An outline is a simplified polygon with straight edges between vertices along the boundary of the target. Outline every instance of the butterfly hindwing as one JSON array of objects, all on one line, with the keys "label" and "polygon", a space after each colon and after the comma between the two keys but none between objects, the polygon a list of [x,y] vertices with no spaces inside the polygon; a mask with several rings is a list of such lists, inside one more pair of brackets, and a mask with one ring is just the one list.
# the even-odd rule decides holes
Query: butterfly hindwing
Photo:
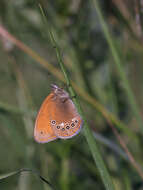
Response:
[{"label": "butterfly hindwing", "polygon": [[51,124],[54,132],[57,137],[65,139],[70,138],[76,135],[80,130],[82,125],[82,121],[80,116],[77,112],[75,107],[72,101],[70,99],[65,102],[58,102],[53,105],[53,109],[51,117]]}]

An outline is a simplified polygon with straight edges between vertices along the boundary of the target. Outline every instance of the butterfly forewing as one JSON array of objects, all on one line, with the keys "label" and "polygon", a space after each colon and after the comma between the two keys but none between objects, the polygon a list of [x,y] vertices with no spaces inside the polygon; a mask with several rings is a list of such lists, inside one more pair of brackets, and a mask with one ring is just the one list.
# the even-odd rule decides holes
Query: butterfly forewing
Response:
[{"label": "butterfly forewing", "polygon": [[45,100],[43,103],[37,116],[34,130],[34,137],[36,141],[40,143],[44,143],[55,140],[57,138],[51,126],[50,119],[49,120],[50,115],[50,111],[49,111],[51,106],[51,102],[52,94],[50,94]]}]

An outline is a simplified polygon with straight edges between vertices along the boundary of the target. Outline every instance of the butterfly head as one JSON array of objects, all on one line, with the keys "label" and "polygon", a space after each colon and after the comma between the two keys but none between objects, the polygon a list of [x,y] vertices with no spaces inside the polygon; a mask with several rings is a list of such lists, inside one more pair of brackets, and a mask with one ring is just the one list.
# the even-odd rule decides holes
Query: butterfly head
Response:
[{"label": "butterfly head", "polygon": [[63,100],[65,99],[69,99],[69,94],[63,89],[58,87],[57,85],[53,84],[51,85],[52,91],[55,95],[56,96]]}]

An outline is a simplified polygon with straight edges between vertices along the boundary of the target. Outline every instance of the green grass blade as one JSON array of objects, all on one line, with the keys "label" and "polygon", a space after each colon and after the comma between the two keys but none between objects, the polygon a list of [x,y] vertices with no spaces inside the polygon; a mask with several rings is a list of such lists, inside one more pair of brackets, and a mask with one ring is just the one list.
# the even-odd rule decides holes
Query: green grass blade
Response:
[{"label": "green grass blade", "polygon": [[51,31],[49,32],[52,43],[56,50],[57,58],[64,76],[69,89],[70,95],[74,97],[74,101],[76,105],[78,110],[82,117],[84,121],[84,126],[83,131],[84,129],[84,134],[88,143],[90,149],[95,162],[99,171],[103,182],[107,190],[114,190],[114,186],[113,184],[110,176],[103,160],[101,156],[97,145],[94,137],[87,123],[84,115],[82,110],[81,109],[80,104],[78,102],[76,96],[75,98],[75,93],[70,83],[70,80],[66,72],[66,70],[63,63],[60,53],[59,49],[53,35]]},{"label": "green grass blade", "polygon": [[53,189],[55,189],[51,183],[43,177],[37,172],[33,170],[25,168],[24,168],[11,172],[5,174],[1,174],[0,176],[0,180],[2,180],[17,174],[24,172],[29,172],[30,174],[30,172],[37,175],[40,179],[51,187],[51,189],[55,190]]},{"label": "green grass blade", "polygon": [[10,172],[6,174],[1,174],[0,176],[0,180],[2,180],[14,175],[18,174],[19,173],[19,169],[18,171]]},{"label": "green grass blade", "polygon": [[129,83],[121,63],[120,56],[119,58],[118,52],[116,48],[113,40],[111,36],[106,23],[103,16],[97,0],[92,0],[91,2],[94,6],[96,11],[99,18],[99,20],[103,29],[104,34],[107,41],[109,45],[115,63],[120,77],[123,82],[124,88],[126,93],[129,100],[129,103],[134,114],[138,122],[138,124],[140,128],[141,132],[143,132],[143,122],[142,117],[140,113],[138,105],[136,103],[134,95],[132,91]]}]

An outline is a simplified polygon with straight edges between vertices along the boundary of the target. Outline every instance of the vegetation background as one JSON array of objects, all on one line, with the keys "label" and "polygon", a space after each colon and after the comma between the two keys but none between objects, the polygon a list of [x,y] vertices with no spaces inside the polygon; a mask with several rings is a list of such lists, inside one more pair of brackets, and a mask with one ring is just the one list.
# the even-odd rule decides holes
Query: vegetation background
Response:
[{"label": "vegetation background", "polygon": [[[0,179],[3,174],[22,168],[30,168],[37,171],[54,185],[57,189],[68,190],[105,189],[98,170],[94,161],[87,142],[82,131],[78,136],[68,140],[58,140],[45,144],[39,144],[34,141],[33,136],[33,131],[36,115],[43,100],[50,92],[50,84],[53,83],[66,89],[55,51],[49,37],[48,32],[49,27],[51,28],[62,53],[62,58],[68,72],[69,78],[73,83],[89,126],[97,142],[102,157],[105,163],[116,190],[143,190],[143,152],[142,148],[143,138],[143,38],[143,0],[102,0],[99,7],[96,0],[63,0],[51,1],[41,0],[37,1],[31,0],[1,0],[0,3]],[[17,189],[22,190],[46,190],[51,188],[41,182],[39,178],[29,173],[22,173],[17,175],[1,180],[0,185],[0,189],[13,190]],[[43,19],[39,7],[40,3],[44,9],[48,23],[46,24]]]}]

